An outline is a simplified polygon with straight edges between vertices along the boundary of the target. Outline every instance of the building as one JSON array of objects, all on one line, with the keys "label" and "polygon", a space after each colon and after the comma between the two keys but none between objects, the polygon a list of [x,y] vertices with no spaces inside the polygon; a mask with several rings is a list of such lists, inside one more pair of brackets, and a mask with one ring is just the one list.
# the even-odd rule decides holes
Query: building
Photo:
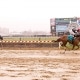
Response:
[{"label": "building", "polygon": [[68,33],[68,29],[70,29],[74,27],[77,27],[75,28],[79,27],[80,23],[80,18],[74,17],[72,18],[54,18],[50,19],[50,30],[52,31],[50,31],[53,36],[58,36],[62,35],[66,33]]},{"label": "building", "polygon": [[9,29],[8,28],[4,28],[0,27],[0,34],[1,36],[5,36],[9,35]]}]

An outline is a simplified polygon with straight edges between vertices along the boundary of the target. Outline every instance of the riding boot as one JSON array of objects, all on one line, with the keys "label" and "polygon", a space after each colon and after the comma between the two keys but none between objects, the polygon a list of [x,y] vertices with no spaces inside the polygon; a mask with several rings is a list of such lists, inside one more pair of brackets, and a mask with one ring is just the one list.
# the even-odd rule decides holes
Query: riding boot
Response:
[{"label": "riding boot", "polygon": [[74,42],[74,40],[75,36],[74,34],[72,41],[72,45]]},{"label": "riding boot", "polygon": [[72,40],[72,45],[74,42],[74,37]]}]

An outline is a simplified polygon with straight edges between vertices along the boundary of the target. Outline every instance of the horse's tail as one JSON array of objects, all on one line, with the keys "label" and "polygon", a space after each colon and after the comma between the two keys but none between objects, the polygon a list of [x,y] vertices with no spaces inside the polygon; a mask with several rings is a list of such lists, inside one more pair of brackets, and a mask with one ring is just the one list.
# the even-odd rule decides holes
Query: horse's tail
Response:
[{"label": "horse's tail", "polygon": [[60,42],[62,40],[59,38],[54,42]]},{"label": "horse's tail", "polygon": [[52,40],[52,42],[60,42],[62,40],[59,38],[56,40]]}]

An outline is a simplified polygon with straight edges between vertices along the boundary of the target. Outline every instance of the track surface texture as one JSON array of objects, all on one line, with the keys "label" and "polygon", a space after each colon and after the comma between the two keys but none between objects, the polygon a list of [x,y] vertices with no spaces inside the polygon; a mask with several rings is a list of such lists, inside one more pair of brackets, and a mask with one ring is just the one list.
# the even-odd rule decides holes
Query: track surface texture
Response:
[{"label": "track surface texture", "polygon": [[0,80],[80,80],[80,51],[78,50],[74,51],[70,50],[72,51],[56,50],[0,50]]}]

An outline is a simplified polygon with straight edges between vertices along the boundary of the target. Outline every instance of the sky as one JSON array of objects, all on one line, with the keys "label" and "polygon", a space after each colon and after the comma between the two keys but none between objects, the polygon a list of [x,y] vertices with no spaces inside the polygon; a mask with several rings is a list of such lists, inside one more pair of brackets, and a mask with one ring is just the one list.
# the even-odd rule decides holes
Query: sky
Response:
[{"label": "sky", "polygon": [[80,17],[80,0],[0,0],[0,27],[5,28],[9,28],[9,31],[12,32],[17,31],[15,32],[28,31],[41,31],[50,32],[50,19],[53,18],[62,18],[66,17],[64,18],[69,17]]}]

